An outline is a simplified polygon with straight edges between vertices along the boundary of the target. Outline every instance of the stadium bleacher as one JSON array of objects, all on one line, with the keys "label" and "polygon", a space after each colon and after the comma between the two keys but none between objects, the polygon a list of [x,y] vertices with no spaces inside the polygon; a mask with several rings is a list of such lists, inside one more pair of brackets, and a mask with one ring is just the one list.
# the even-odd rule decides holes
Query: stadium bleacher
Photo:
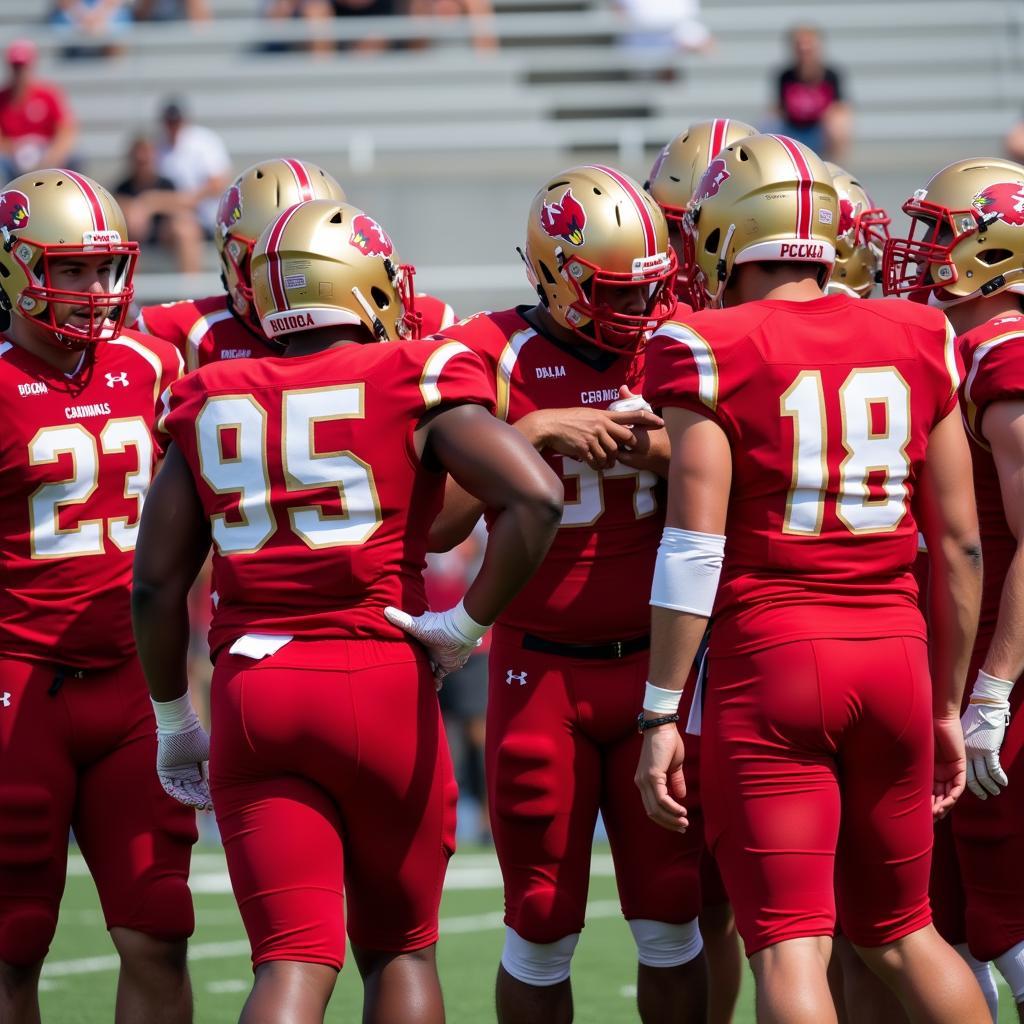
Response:
[{"label": "stadium bleacher", "polygon": [[[320,162],[340,178],[353,201],[373,211],[394,233],[404,256],[420,266],[420,283],[466,311],[527,297],[526,285],[514,254],[529,197],[547,173],[579,160],[605,159],[643,178],[659,145],[695,119],[724,114],[766,124],[773,73],[785,61],[785,29],[807,20],[826,30],[828,61],[843,71],[856,115],[854,148],[849,162],[880,201],[893,208],[937,166],[973,152],[999,152],[1001,137],[1022,111],[1024,8],[1012,0],[909,0],[898,5],[872,0],[861,4],[705,1],[702,13],[718,44],[710,54],[686,55],[627,46],[622,16],[601,0],[496,0],[492,27],[502,45],[494,54],[471,48],[472,23],[455,19],[337,19],[324,30],[340,42],[371,34],[394,41],[396,48],[372,56],[343,52],[318,60],[303,52],[263,53],[269,42],[299,42],[311,32],[308,23],[253,18],[251,0],[213,0],[213,22],[142,24],[117,37],[124,54],[110,59],[62,61],[59,49],[68,39],[25,19],[25,6],[6,0],[0,6],[3,37],[31,36],[44,52],[39,72],[66,88],[81,124],[80,150],[87,171],[105,182],[115,180],[130,135],[154,125],[159,104],[169,94],[185,98],[194,120],[221,133],[239,169],[265,155],[297,154]],[[151,255],[139,275],[140,294],[148,302],[217,287],[215,273],[188,283]]]}]

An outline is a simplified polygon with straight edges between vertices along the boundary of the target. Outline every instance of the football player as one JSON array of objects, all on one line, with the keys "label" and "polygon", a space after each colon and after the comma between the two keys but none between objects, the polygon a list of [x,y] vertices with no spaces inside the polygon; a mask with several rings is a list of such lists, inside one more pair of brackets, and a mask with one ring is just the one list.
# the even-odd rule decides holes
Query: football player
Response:
[{"label": "football player", "polygon": [[860,182],[847,171],[833,163],[826,162],[838,197],[838,221],[836,227],[836,253],[831,276],[825,288],[827,294],[840,293],[859,298],[869,298],[881,278],[881,265],[884,246],[889,234],[890,218],[885,210],[875,205]]},{"label": "football player", "polygon": [[[694,191],[711,162],[726,145],[758,133],[754,127],[736,119],[717,118],[692,124],[662,149],[655,161],[645,186],[661,208],[668,222],[670,242],[677,256],[677,306],[673,319],[685,315],[688,290],[688,257],[682,233],[682,225]],[[708,968],[708,1024],[729,1024],[738,1002],[742,976],[742,957],[733,914],[714,858],[705,845],[701,858],[701,907],[699,922]],[[688,777],[691,809],[695,808],[699,797],[699,735],[688,734],[688,748],[693,768]]]},{"label": "football player", "polygon": [[[255,247],[252,263],[254,302],[264,332],[285,345],[283,356],[206,364],[172,389],[167,427],[174,439],[145,515],[135,567],[135,630],[159,717],[175,724],[166,741],[192,763],[173,780],[188,801],[204,805],[212,795],[234,889],[252,947],[255,981],[241,1021],[322,1021],[345,950],[345,920],[365,989],[364,1019],[441,1024],[443,1009],[434,956],[442,882],[454,842],[455,787],[435,692],[435,679],[464,663],[484,632],[543,556],[558,524],[561,484],[520,435],[490,415],[490,385],[480,359],[458,342],[373,343],[400,340],[408,331],[400,264],[384,228],[361,211],[332,199],[296,204],[273,221]],[[443,499],[445,470],[498,511],[480,572],[459,605],[440,612],[427,612],[422,577],[428,529]],[[187,593],[212,540],[215,605],[211,629],[213,750],[208,788],[200,766],[209,745],[186,694]]]},{"label": "football player", "polygon": [[1018,874],[1024,842],[1024,792],[1012,782],[1015,771],[1024,778],[1024,717],[1019,714],[1024,688],[1015,684],[1024,670],[1024,555],[1020,554],[1024,508],[1024,405],[1021,401],[1021,375],[1024,369],[1024,167],[996,157],[961,160],[943,169],[903,205],[911,220],[908,237],[890,239],[885,252],[885,288],[888,294],[905,294],[944,310],[957,332],[966,375],[961,398],[974,460],[974,480],[986,566],[980,623],[969,675],[973,685],[962,711],[970,793],[957,806],[952,822],[966,904],[966,939],[981,974],[993,960],[1007,981],[1024,1021],[1024,884]]},{"label": "football player", "polygon": [[[538,449],[564,482],[566,502],[558,535],[541,569],[499,619],[491,643],[485,753],[492,832],[504,879],[506,936],[497,981],[498,1018],[505,1024],[570,1021],[572,1014],[570,964],[584,921],[594,826],[600,809],[609,834],[620,898],[638,947],[638,1003],[643,1021],[705,1021],[705,970],[698,927],[700,838],[696,832],[683,843],[652,826],[637,805],[630,780],[640,742],[635,715],[646,675],[649,639],[643,579],[652,568],[663,516],[660,477],[668,465],[661,420],[634,398],[632,410],[609,411],[633,376],[632,363],[648,332],[674,310],[675,259],[663,213],[641,186],[613,168],[588,164],[553,176],[537,193],[528,213],[524,261],[538,304],[473,316],[444,333],[480,354],[490,366],[499,417],[510,422]],[[453,491],[432,540],[442,548],[461,538],[484,510],[481,502]],[[657,872],[648,870],[646,851],[657,848],[662,855]]]},{"label": "football player", "polygon": [[[701,779],[709,839],[729,892],[756,981],[759,1020],[783,1023],[836,1021],[826,976],[837,905],[843,933],[895,991],[914,1021],[984,1024],[986,1005],[967,966],[933,929],[927,893],[933,814],[945,814],[962,790],[965,776],[959,707],[980,597],[980,558],[973,498],[962,485],[971,463],[957,404],[958,378],[953,331],[940,312],[907,303],[875,302],[822,292],[834,261],[838,200],[829,170],[807,147],[781,136],[760,135],[734,143],[718,156],[697,188],[685,228],[693,256],[691,299],[698,313],[658,330],[648,347],[644,395],[664,412],[672,450],[667,521],[653,578],[651,677],[643,702],[644,744],[636,778],[650,817],[674,831],[687,826],[682,738],[677,729],[679,694],[713,608],[715,617],[703,718]],[[912,567],[918,545],[912,498],[933,558],[931,669]]]},{"label": "football player", "polygon": [[196,816],[165,793],[152,771],[157,732],[131,631],[129,597],[131,567],[141,509],[162,444],[155,431],[164,393],[181,371],[181,359],[171,345],[123,330],[139,246],[127,241],[124,217],[112,196],[96,182],[69,170],[45,169],[18,177],[0,190],[0,301],[6,326],[0,344],[0,399],[5,435],[0,450],[0,550],[4,581],[0,600],[0,1020],[17,1024],[40,1021],[37,992],[40,970],[53,936],[66,872],[70,828],[96,883],[107,927],[121,960],[116,1019],[179,1023],[191,1021],[191,993],[185,964],[186,942],[195,924],[187,880]]},{"label": "football player", "polygon": [[[274,158],[257,163],[241,173],[224,192],[219,203],[214,238],[219,257],[224,292],[213,296],[144,307],[138,313],[135,328],[173,342],[185,356],[187,370],[223,359],[281,354],[281,345],[264,334],[254,307],[250,262],[257,238],[276,216],[295,203],[318,199],[346,200],[342,186],[322,168],[310,162],[292,158]],[[420,295],[415,298],[419,321],[409,318],[417,336],[425,336],[455,322],[451,308],[432,296]],[[411,274],[406,274],[402,280],[412,287]]]}]

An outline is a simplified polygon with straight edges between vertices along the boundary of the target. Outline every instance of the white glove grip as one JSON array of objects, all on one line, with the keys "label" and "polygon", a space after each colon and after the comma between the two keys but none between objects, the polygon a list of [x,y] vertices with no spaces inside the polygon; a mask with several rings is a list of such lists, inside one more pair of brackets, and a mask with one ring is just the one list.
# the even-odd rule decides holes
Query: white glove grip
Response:
[{"label": "white glove grip", "polygon": [[724,554],[725,537],[665,526],[657,555],[650,602],[653,606],[709,617],[714,606]]},{"label": "white glove grip", "polygon": [[671,690],[658,687],[648,681],[645,687],[645,693],[643,701],[643,709],[660,715],[672,715],[678,712],[682,694],[681,690]]},{"label": "white glove grip", "polygon": [[979,670],[970,698],[971,702],[978,702],[994,704],[1008,704],[1014,682],[1006,680],[990,675],[983,670]]},{"label": "white glove grip", "polygon": [[158,735],[185,732],[198,723],[198,718],[192,706],[188,690],[181,696],[170,701],[162,702],[151,700],[157,724]]}]

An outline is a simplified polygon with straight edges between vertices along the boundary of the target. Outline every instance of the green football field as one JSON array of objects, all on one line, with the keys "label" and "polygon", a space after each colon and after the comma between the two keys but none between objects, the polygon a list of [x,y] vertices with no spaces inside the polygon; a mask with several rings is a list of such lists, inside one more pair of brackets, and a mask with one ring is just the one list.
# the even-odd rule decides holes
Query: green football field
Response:
[{"label": "green football field", "polygon": [[[500,875],[492,851],[465,845],[451,862],[441,914],[440,969],[450,1024],[478,1024],[493,1020],[492,986],[502,940]],[[108,1024],[112,1020],[117,961],[104,929],[95,890],[81,859],[73,852],[58,932],[43,974],[41,999],[44,1021],[60,1024]],[[236,1021],[251,981],[247,942],[230,890],[222,853],[217,846],[200,846],[194,853],[192,883],[198,925],[189,950],[198,1024],[228,1024]],[[577,1023],[610,1024],[636,1021],[634,980],[635,957],[631,936],[620,916],[607,847],[596,846],[587,925],[574,960],[573,975]],[[343,970],[326,1020],[337,1023],[360,1020],[361,988],[355,967]],[[746,984],[735,1024],[753,1023],[751,985]],[[1002,988],[1001,1024],[1016,1020],[1006,990]]]}]

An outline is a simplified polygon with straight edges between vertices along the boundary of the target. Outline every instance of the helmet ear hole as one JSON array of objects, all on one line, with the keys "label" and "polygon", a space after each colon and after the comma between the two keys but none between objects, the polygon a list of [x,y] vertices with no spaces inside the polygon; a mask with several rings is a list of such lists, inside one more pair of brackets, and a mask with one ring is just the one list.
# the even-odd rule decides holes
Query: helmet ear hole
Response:
[{"label": "helmet ear hole", "polygon": [[339,225],[343,223],[342,215],[340,210],[330,218],[329,223]]},{"label": "helmet ear hole", "polygon": [[704,248],[706,253],[717,253],[719,245],[721,233],[719,228],[715,228],[707,237]]},{"label": "helmet ear hole", "polygon": [[385,291],[377,286],[373,286],[370,291],[371,298],[379,309],[386,309],[391,305],[390,298]]},{"label": "helmet ear hole", "polygon": [[978,254],[977,259],[986,265],[991,266],[1012,258],[1013,254],[1010,250],[1002,249],[988,249]]},{"label": "helmet ear hole", "polygon": [[744,147],[740,147],[737,152],[738,152],[738,159],[742,162],[747,162],[750,158],[745,148]]},{"label": "helmet ear hole", "polygon": [[547,284],[554,285],[557,283],[555,276],[552,273],[545,262],[539,260],[539,265],[544,279]]}]

